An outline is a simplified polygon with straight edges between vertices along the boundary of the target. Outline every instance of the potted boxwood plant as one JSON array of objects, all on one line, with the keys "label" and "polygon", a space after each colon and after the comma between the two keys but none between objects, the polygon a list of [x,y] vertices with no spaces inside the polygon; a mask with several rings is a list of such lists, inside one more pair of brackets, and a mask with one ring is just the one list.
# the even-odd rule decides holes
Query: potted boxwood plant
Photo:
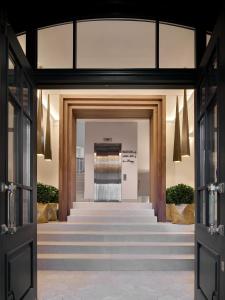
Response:
[{"label": "potted boxwood plant", "polygon": [[167,188],[166,193],[166,204],[167,220],[169,221],[173,221],[173,214],[174,214],[181,220],[182,213],[186,215],[187,211],[189,216],[193,223],[194,217],[194,189],[190,186],[181,183],[177,185]]},{"label": "potted boxwood plant", "polygon": [[[58,219],[58,201],[59,201],[58,197],[59,193],[58,189],[53,186],[40,183],[37,183],[37,196],[38,208],[38,212],[40,216],[38,218],[40,222],[55,221]],[[47,218],[46,216],[47,213]]]}]

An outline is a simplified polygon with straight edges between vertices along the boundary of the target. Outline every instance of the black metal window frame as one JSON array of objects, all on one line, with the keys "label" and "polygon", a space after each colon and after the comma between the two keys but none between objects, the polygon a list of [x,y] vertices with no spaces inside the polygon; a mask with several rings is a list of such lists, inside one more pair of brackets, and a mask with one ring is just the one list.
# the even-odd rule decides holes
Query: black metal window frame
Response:
[{"label": "black metal window frame", "polygon": [[[77,23],[90,20],[109,20],[113,18],[94,18],[92,19],[78,19],[62,23],[36,29],[32,29],[26,32],[26,55],[34,71],[35,82],[38,89],[83,89],[96,88],[100,89],[117,88],[139,89],[154,88],[165,88],[169,89],[178,88],[195,88],[197,80],[197,70],[206,47],[206,32],[204,28],[194,28],[172,23],[165,22],[157,20],[122,18],[117,18],[113,20],[128,20],[148,22],[155,22],[155,57],[155,68],[122,68],[124,69],[77,68]],[[189,29],[195,31],[195,68],[159,68],[159,28],[160,24],[165,24]],[[69,23],[73,23],[73,67],[69,69],[67,68],[56,68],[52,69],[48,68],[38,69],[37,63],[38,53],[38,30],[54,26],[58,26]]]}]

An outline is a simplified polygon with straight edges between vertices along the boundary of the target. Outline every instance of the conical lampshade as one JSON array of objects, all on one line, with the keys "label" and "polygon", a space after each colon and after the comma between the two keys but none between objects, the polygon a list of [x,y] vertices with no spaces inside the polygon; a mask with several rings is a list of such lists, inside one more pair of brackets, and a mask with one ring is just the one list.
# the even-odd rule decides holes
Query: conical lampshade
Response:
[{"label": "conical lampshade", "polygon": [[50,115],[50,95],[48,95],[48,103],[47,112],[46,127],[45,144],[45,150],[44,154],[45,156],[45,160],[52,160],[52,156],[51,139],[51,132]]},{"label": "conical lampshade", "polygon": [[38,105],[37,122],[37,155],[42,156],[44,156],[44,138],[43,121],[43,114],[42,97],[42,89],[39,94],[38,101]]},{"label": "conical lampshade", "polygon": [[181,148],[180,131],[180,127],[179,112],[179,108],[178,95],[177,97],[176,104],[176,108],[175,125],[174,140],[174,144],[173,161],[176,162],[180,162],[181,160]]},{"label": "conical lampshade", "polygon": [[182,138],[181,151],[181,155],[184,156],[190,156],[190,150],[189,133],[189,126],[188,115],[187,98],[187,93],[185,89],[184,92],[184,97],[183,112],[183,116],[182,133]]}]

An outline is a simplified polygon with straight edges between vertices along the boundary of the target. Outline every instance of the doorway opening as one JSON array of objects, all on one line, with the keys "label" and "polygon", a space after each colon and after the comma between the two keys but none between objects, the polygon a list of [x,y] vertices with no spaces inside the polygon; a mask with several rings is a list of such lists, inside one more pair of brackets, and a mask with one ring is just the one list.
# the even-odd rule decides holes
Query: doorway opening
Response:
[{"label": "doorway opening", "polygon": [[[166,155],[166,139],[165,96],[127,96],[115,95],[111,96],[107,95],[85,96],[69,96],[65,95],[61,97],[59,146],[59,163],[60,161],[59,170],[59,206],[60,220],[65,221],[75,200],[76,190],[76,154],[76,131],[78,119],[103,119],[107,120],[112,119],[123,119],[128,121],[132,119],[148,119],[150,128],[149,131],[150,153],[148,162],[150,173],[155,175],[150,177],[148,183],[151,202],[159,221],[165,221],[165,205],[166,163],[165,159]],[[137,173],[136,176],[136,182],[133,183],[127,180],[122,180],[123,185],[126,185],[127,197],[122,196],[123,199],[127,199],[133,202],[137,201]],[[136,163],[133,163],[133,156],[138,149],[129,149],[131,145],[127,145],[122,154],[131,156],[123,159],[126,164],[128,169],[134,166],[137,168]],[[92,201],[94,193],[94,172],[92,172],[90,179],[85,181],[92,184],[92,190],[88,196],[84,195],[85,200]],[[95,137],[99,130],[104,127],[100,123],[95,130],[90,131],[90,137]],[[93,165],[93,159],[94,145],[97,141],[94,139],[91,146],[93,150],[91,154],[91,160]],[[99,142],[105,141],[103,139],[108,137],[106,130]],[[134,137],[134,128],[129,134]],[[119,123],[118,125],[118,133],[120,130]],[[127,134],[124,133],[124,140]],[[84,165],[87,166],[87,160]]]},{"label": "doorway opening", "polygon": [[[181,183],[194,188],[194,136],[193,132],[194,118],[194,90],[187,90],[188,101],[190,153],[190,157],[183,157],[181,162],[177,163],[173,161],[174,136],[176,97],[178,96],[179,102],[180,128],[182,124],[183,102],[183,90],[134,90],[130,91],[126,90],[117,91],[113,90],[102,91],[98,90],[86,90],[56,91],[44,90],[43,95],[44,117],[43,120],[45,125],[47,109],[47,96],[50,95],[51,111],[51,122],[52,152],[53,156],[52,161],[46,161],[43,157],[38,157],[38,182],[53,186],[59,189],[60,196],[65,201],[61,204],[62,220],[66,220],[73,202],[87,201],[94,200],[94,196],[88,197],[84,197],[84,183],[85,169],[84,136],[85,122],[107,122],[112,121],[116,123],[131,122],[135,119],[143,125],[138,132],[137,136],[138,142],[138,149],[136,149],[138,154],[149,145],[149,151],[141,154],[144,158],[140,165],[140,160],[138,161],[137,198],[138,202],[151,202],[158,216],[158,204],[156,200],[163,198],[157,181],[164,181],[163,202],[165,207],[165,195],[166,189]],[[157,113],[157,109],[162,109],[154,101],[154,99],[164,98],[164,134],[154,133],[152,125],[158,127],[158,131],[162,130],[157,114],[153,117],[153,112]],[[109,134],[103,134],[101,139],[97,142],[104,143],[103,138],[110,138]],[[163,144],[159,139],[157,143],[157,137],[164,138]],[[164,154],[159,153],[158,149],[162,149],[164,147]],[[78,131],[83,132],[83,136],[79,137]],[[157,159],[153,159],[155,154],[159,155]],[[150,109],[150,101],[154,108]],[[78,177],[82,178],[79,183]],[[126,198],[122,197],[123,202]],[[94,195],[94,189],[91,194]],[[94,178],[90,182],[94,182]]]},{"label": "doorway opening", "polygon": [[[145,118],[141,119],[119,118],[121,119],[76,119],[76,202],[92,202],[96,200],[95,164],[96,158],[96,148],[100,147],[100,152],[104,153],[103,158],[109,157],[108,150],[113,163],[112,165],[109,160],[104,159],[103,169],[101,173],[105,180],[113,179],[112,183],[111,188],[114,189],[116,194],[111,199],[106,194],[107,200],[118,200],[124,202],[151,202],[149,183],[150,181],[150,120]],[[108,165],[113,172],[111,175],[107,167]],[[110,185],[102,185],[105,187]],[[111,154],[115,155],[113,158]]]}]

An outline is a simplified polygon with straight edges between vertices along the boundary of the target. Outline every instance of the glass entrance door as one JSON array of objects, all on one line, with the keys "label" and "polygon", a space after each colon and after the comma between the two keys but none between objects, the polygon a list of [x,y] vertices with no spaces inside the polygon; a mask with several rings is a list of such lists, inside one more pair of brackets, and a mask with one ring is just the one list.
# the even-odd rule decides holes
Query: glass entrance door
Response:
[{"label": "glass entrance door", "polygon": [[196,284],[196,299],[225,299],[225,288],[224,284],[225,280],[225,237],[224,233],[225,217],[225,170],[224,166],[225,162],[225,104],[224,100],[225,90],[224,78],[222,76],[225,65],[224,55],[225,51],[225,44],[219,41],[225,40],[225,17],[223,16],[218,22],[217,26],[202,62],[201,67],[201,73],[198,91],[196,129],[197,127],[196,150],[197,155],[196,162],[196,185],[197,189],[196,194]]},{"label": "glass entrance door", "polygon": [[0,243],[1,247],[0,256],[0,261],[5,263],[0,263],[0,299],[36,299],[37,292],[36,267],[36,157],[35,153],[36,137],[36,90],[32,78],[32,71],[20,47],[16,37],[9,25],[5,24],[6,28],[7,36],[0,30],[0,50],[1,88],[0,92],[1,98],[0,123],[1,121],[0,134],[0,155],[1,159],[0,184]]}]

